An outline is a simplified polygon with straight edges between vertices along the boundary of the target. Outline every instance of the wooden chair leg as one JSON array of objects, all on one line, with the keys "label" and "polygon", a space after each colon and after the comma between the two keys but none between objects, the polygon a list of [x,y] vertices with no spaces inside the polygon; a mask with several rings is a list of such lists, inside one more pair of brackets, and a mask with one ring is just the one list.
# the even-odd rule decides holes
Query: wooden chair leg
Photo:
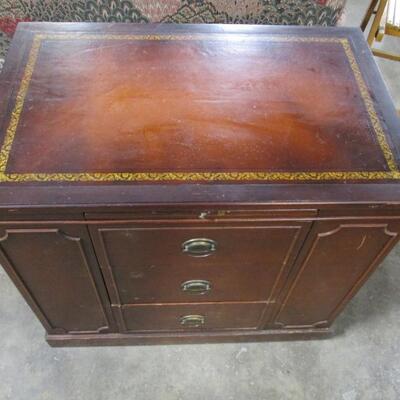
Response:
[{"label": "wooden chair leg", "polygon": [[379,2],[377,11],[372,23],[372,25],[367,38],[367,41],[370,47],[372,45],[376,35],[379,29],[380,23],[381,20],[386,7],[387,3],[388,0],[380,0]]},{"label": "wooden chair leg", "polygon": [[372,0],[367,10],[361,23],[360,27],[362,31],[366,31],[365,30],[372,15],[378,2],[378,0]]}]

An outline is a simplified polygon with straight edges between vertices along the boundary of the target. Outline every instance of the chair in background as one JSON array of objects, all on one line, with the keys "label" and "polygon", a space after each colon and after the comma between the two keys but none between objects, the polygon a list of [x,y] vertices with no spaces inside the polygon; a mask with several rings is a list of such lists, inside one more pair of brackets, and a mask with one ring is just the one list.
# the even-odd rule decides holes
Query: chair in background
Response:
[{"label": "chair in background", "polygon": [[384,35],[400,36],[400,0],[372,0],[361,24],[362,31],[365,31],[373,15],[374,17],[367,37],[367,41],[374,55],[380,57],[396,61],[400,61],[400,54],[396,54],[392,52],[384,51],[373,47],[374,41],[381,41]]}]

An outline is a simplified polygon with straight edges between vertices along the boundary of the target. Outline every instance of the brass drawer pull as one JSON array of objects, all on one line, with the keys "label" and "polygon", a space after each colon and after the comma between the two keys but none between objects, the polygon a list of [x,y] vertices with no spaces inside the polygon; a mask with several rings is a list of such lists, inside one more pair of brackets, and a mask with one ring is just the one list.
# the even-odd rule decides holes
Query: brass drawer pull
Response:
[{"label": "brass drawer pull", "polygon": [[183,282],[181,285],[181,290],[190,294],[199,295],[205,294],[207,292],[211,290],[211,285],[209,281],[203,280],[188,280],[190,281]]},{"label": "brass drawer pull", "polygon": [[182,251],[187,254],[191,256],[198,257],[202,257],[207,256],[211,254],[216,251],[217,246],[217,242],[211,239],[203,238],[196,238],[185,241],[182,245]]},{"label": "brass drawer pull", "polygon": [[187,315],[180,318],[180,324],[186,327],[195,328],[202,326],[205,322],[205,317],[202,315]]}]

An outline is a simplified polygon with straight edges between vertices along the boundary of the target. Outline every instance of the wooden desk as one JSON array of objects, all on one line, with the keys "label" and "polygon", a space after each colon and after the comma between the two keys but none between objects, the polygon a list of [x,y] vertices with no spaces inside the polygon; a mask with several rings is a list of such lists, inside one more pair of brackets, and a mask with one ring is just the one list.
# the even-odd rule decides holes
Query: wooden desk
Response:
[{"label": "wooden desk", "polygon": [[312,338],[329,334],[331,323],[399,239],[400,225],[399,121],[367,45],[358,29],[243,26],[21,23],[1,76],[0,223],[1,263],[45,327],[50,345],[120,344]]}]

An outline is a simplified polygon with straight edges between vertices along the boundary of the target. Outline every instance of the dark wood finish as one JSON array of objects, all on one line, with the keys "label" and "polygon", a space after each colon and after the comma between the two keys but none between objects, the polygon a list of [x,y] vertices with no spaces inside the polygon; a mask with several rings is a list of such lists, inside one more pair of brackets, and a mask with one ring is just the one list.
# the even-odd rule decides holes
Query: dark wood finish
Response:
[{"label": "dark wood finish", "polygon": [[50,223],[44,227],[31,225],[19,226],[9,226],[1,228],[0,247],[0,261],[34,310],[49,333],[96,333],[112,331],[113,324],[109,304],[102,302],[99,291],[103,286],[98,270],[93,268],[96,264],[87,231],[84,226],[72,226],[54,225]]},{"label": "dark wood finish", "polygon": [[[222,225],[200,223],[184,224],[174,221],[175,225],[149,224],[142,223],[105,226],[91,226],[92,233],[100,264],[103,270],[111,300],[115,304],[155,303],[174,302],[252,301],[273,300],[290,268],[308,229],[308,223],[287,223],[251,224]],[[205,257],[194,257],[182,252],[182,243],[193,238],[210,238],[217,243],[216,251]],[[181,287],[182,283],[194,279],[207,279],[211,285],[209,292],[199,295],[184,292]]]},{"label": "dark wood finish", "polygon": [[[396,243],[400,232],[399,120],[372,57],[359,30],[351,28],[325,28],[198,25],[72,24],[20,23],[0,78],[0,262],[43,324],[51,345],[108,345],[297,339],[327,337],[334,319]],[[182,251],[182,243],[197,238],[210,245],[207,257],[194,257]],[[202,280],[203,294],[189,294],[181,285],[194,280]],[[200,326],[180,325],[183,320]]]},{"label": "dark wood finish", "polygon": [[298,270],[293,281],[282,299],[277,313],[273,319],[273,326],[279,328],[300,328],[325,327],[331,325],[334,319],[360,287],[398,240],[400,229],[400,222],[389,220],[371,220],[365,219],[361,221],[355,220],[320,222],[316,224],[314,230],[309,236],[308,246],[303,251],[302,259],[298,264]]},{"label": "dark wood finish", "polygon": [[[240,172],[251,167],[252,171],[277,172],[307,172],[311,181],[294,179],[288,182],[278,177],[268,185],[249,179],[224,182],[216,175],[211,186],[204,175],[201,186],[194,183],[196,175],[183,182],[158,180],[149,185],[136,180],[133,185],[119,175],[118,185],[105,182],[69,182],[67,175],[45,183],[40,175],[34,177],[40,181],[34,184],[28,181],[13,183],[10,177],[1,185],[9,189],[0,191],[0,208],[14,209],[16,197],[20,206],[52,207],[77,205],[100,206],[122,203],[132,205],[158,203],[162,197],[164,203],[209,202],[369,202],[381,203],[397,201],[400,195],[396,165],[393,174],[386,174],[388,166],[382,159],[382,152],[367,111],[372,106],[375,111],[373,121],[379,120],[383,134],[397,166],[400,125],[390,98],[359,30],[352,28],[327,29],[323,28],[197,25],[193,26],[116,24],[61,24],[27,23],[19,25],[1,76],[0,125],[4,136],[8,127],[35,35],[75,36],[70,40],[43,39],[31,81],[33,85],[24,100],[29,104],[46,101],[45,107],[24,107],[11,150],[6,172],[21,171],[31,173],[49,170],[50,164],[57,160],[59,165],[49,172],[75,171],[112,171],[111,164],[130,166],[130,171],[138,171],[140,160],[132,152],[132,145],[146,132],[165,124],[165,107],[158,107],[158,101],[171,98],[171,91],[163,90],[164,95],[148,97],[148,92],[142,91],[140,103],[141,110],[147,97],[155,113],[144,113],[141,118],[148,118],[136,128],[143,134],[134,135],[136,115],[124,114],[125,125],[114,125],[111,135],[84,132],[100,131],[116,118],[118,111],[107,106],[107,113],[102,112],[100,103],[109,101],[126,106],[139,102],[129,103],[129,92],[150,80],[126,81],[127,93],[104,92],[91,107],[88,101],[83,109],[78,108],[79,101],[93,95],[86,91],[88,86],[106,85],[124,75],[113,72],[126,68],[140,68],[151,59],[150,55],[140,63],[123,63],[130,52],[124,51],[124,57],[107,56],[121,46],[108,46],[102,63],[89,63],[87,46],[98,46],[100,40],[85,39],[82,33],[90,35],[225,35],[223,40],[205,40],[198,44],[201,51],[193,49],[194,55],[207,58],[207,52],[225,54],[223,42],[236,47],[243,36],[250,42],[253,56],[260,60],[260,69],[248,74],[249,62],[246,68],[239,69],[249,56],[246,46],[238,48],[237,57],[227,65],[224,57],[216,57],[212,71],[204,74],[195,69],[194,58],[186,56],[187,47],[183,46],[182,53],[170,52],[188,67],[198,85],[205,85],[206,91],[183,80],[177,83],[174,104],[175,125],[179,119],[186,125],[192,120],[195,131],[201,126],[206,133],[186,136],[173,148],[164,142],[164,153],[155,145],[151,147],[155,157],[146,156],[149,161],[192,167],[198,159],[205,164],[191,171],[198,173],[209,171],[230,173],[235,169]],[[162,41],[154,40],[147,44],[139,40],[126,40],[121,44],[135,53],[147,45],[156,53],[154,69],[160,75],[176,72],[172,63],[158,63],[163,50]],[[338,175],[331,182],[328,175],[317,182],[310,173],[317,170],[327,173],[335,172],[334,166],[340,170],[369,173],[378,168],[383,178],[341,179]],[[361,103],[361,92],[356,90],[357,82],[346,55],[337,42],[323,42],[330,40],[347,40],[365,86],[362,93],[369,93],[368,107]],[[280,65],[273,74],[288,70],[281,80],[265,81],[262,54],[267,60],[275,51],[282,51],[286,57],[276,57],[267,65]],[[97,79],[95,73],[72,91],[69,82],[79,80],[79,75],[99,64],[109,73],[106,79]],[[241,106],[239,110],[225,101],[216,76],[219,70],[226,71],[222,80],[230,79],[229,98],[239,98]],[[253,76],[260,78],[269,89],[258,94],[253,105],[247,89],[254,86]],[[277,42],[258,39],[263,36],[299,38],[306,42],[282,43],[281,50],[276,50]],[[60,58],[58,76],[48,73],[44,53],[50,57]],[[54,108],[57,103],[61,109],[68,104],[65,117],[60,112],[46,113],[46,118],[39,119],[40,109]],[[204,108],[213,114],[219,126],[213,125],[204,112],[195,120],[190,112]],[[33,118],[29,132],[37,131],[36,141],[29,141],[23,122],[25,118]],[[262,138],[263,104],[268,104],[266,129],[270,142]],[[65,68],[71,58],[58,47],[73,54],[75,74]],[[112,113],[108,120],[96,126],[97,116]],[[222,139],[230,121],[232,122],[228,141],[221,145]],[[316,57],[306,58],[295,56],[300,52],[314,52]],[[65,135],[69,125],[76,127],[79,134]],[[194,95],[178,107],[177,102],[188,93]],[[85,109],[87,117],[80,127],[78,122]],[[205,160],[207,150],[220,153]],[[259,148],[259,152],[246,146],[248,140]],[[234,78],[225,68],[241,71]],[[321,89],[333,79],[337,80],[327,90]],[[296,139],[295,130],[301,129],[301,141]],[[214,86],[204,77],[210,73],[213,78]],[[208,143],[220,140],[218,146],[211,148]],[[114,137],[122,140],[107,147]],[[198,146],[187,146],[190,137]],[[276,136],[276,126],[285,127]],[[33,144],[29,151],[23,152],[28,143]],[[321,59],[320,67],[310,65]],[[176,127],[175,139],[182,135]],[[37,185],[45,186],[47,190],[37,190]],[[310,156],[314,148],[322,151]],[[169,82],[162,80],[160,90]],[[154,138],[154,133],[148,133],[147,139]],[[281,98],[287,89],[287,100]],[[305,100],[314,106],[308,109]],[[283,120],[276,124],[279,114]],[[183,113],[183,119],[178,118],[179,112]],[[344,108],[338,112],[338,103]],[[323,112],[316,115],[319,106]],[[160,170],[148,164],[149,169]],[[109,156],[116,153],[114,161]],[[283,132],[287,140],[281,140]],[[335,160],[344,161],[341,166]]]},{"label": "dark wood finish", "polygon": [[[259,325],[265,306],[263,303],[225,303],[198,303],[174,305],[143,305],[114,307],[120,309],[123,325],[122,332],[165,331],[210,331],[228,329],[256,329]],[[192,315],[204,317],[204,324],[197,327],[186,326],[181,324],[181,319],[186,316],[194,316]]]},{"label": "dark wood finish", "polygon": [[[198,37],[189,34],[170,39],[154,35],[151,40],[102,35],[96,39],[70,34],[42,38],[31,81],[7,166],[7,173],[70,173],[189,172],[294,171],[388,171],[389,168],[365,113],[364,101],[348,59],[340,41],[324,42],[320,36],[302,37],[288,34],[277,37],[232,34],[224,41],[217,34]],[[309,90],[314,85],[323,95],[315,102],[315,93]],[[336,38],[325,36],[325,40]]]},{"label": "dark wood finish", "polygon": [[114,346],[137,345],[168,344],[220,343],[221,342],[248,342],[271,341],[298,340],[312,340],[325,339],[331,337],[334,333],[330,328],[319,328],[318,329],[286,330],[260,330],[256,331],[252,330],[230,331],[229,330],[209,332],[171,333],[164,332],[158,333],[146,333],[124,334],[118,333],[89,335],[91,334],[73,335],[46,335],[46,340],[52,347],[74,346],[78,347],[83,346]]}]

